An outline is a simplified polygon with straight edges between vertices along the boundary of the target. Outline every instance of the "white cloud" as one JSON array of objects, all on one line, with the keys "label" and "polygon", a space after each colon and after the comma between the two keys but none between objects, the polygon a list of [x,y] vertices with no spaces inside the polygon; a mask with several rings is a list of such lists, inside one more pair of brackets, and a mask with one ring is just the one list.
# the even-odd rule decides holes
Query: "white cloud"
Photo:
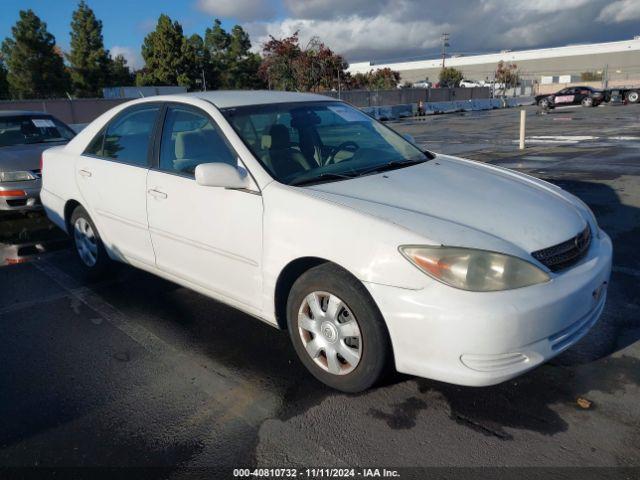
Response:
[{"label": "white cloud", "polygon": [[[278,38],[299,31],[302,44],[315,34],[336,52],[344,54],[350,62],[369,60],[381,61],[417,57],[438,57],[440,48],[439,38],[442,32],[450,32],[450,53],[470,54],[511,49],[557,46],[573,43],[584,43],[628,39],[639,33],[635,31],[633,22],[621,23],[614,30],[603,22],[619,22],[640,17],[640,0],[562,0],[473,0],[375,0],[281,0],[285,10],[285,18],[266,20],[257,18],[245,25],[251,36],[254,47],[257,51],[270,34]],[[222,0],[199,0],[216,5]],[[251,0],[235,0],[240,3]]]},{"label": "white cloud", "polygon": [[222,18],[231,18],[243,21],[259,21],[272,19],[275,14],[275,10],[272,4],[266,0],[198,0],[196,6],[200,11]]},{"label": "white cloud", "polygon": [[640,0],[618,0],[611,3],[602,9],[597,20],[607,23],[620,23],[640,19]]},{"label": "white cloud", "polygon": [[366,18],[355,16],[323,20],[289,18],[279,22],[272,22],[265,25],[249,25],[249,30],[258,41],[253,44],[258,48],[267,40],[269,35],[279,38],[291,35],[299,30],[301,44],[305,45],[313,36],[317,36],[332,49],[348,57],[367,55],[391,55],[408,47],[415,49],[432,49],[438,45],[441,32],[450,28],[448,24],[436,25],[428,20],[400,20],[381,15],[371,18]]},{"label": "white cloud", "polygon": [[141,55],[140,51],[141,50],[126,46],[113,46],[110,50],[111,56],[114,57],[118,55],[122,55],[127,61],[129,67],[134,70],[142,68],[144,65],[144,61]]}]

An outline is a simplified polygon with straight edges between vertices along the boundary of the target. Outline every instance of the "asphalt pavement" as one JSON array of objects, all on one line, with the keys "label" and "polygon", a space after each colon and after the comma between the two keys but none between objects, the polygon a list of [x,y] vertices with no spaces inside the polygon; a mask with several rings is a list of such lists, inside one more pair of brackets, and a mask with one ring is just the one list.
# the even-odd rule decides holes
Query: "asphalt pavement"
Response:
[{"label": "asphalt pavement", "polygon": [[209,298],[123,265],[109,278],[95,284],[83,279],[73,254],[64,243],[48,248],[57,237],[41,217],[0,219],[1,240],[7,245],[44,244],[24,263],[0,268],[0,466],[76,467],[80,466],[161,467],[165,478],[228,478],[237,467],[357,467],[579,467],[583,479],[589,473],[616,475],[616,471],[584,469],[588,467],[640,467],[640,176],[640,105],[566,109],[539,116],[534,106],[527,108],[528,142],[526,151],[517,150],[518,113],[516,109],[445,115],[388,123],[391,127],[414,136],[423,147],[520,170],[561,185],[587,202],[615,243],[614,268],[606,309],[600,321],[583,340],[549,363],[512,381],[489,388],[467,388],[397,374],[381,386],[356,396],[331,391],[313,379],[298,361],[287,335]]}]

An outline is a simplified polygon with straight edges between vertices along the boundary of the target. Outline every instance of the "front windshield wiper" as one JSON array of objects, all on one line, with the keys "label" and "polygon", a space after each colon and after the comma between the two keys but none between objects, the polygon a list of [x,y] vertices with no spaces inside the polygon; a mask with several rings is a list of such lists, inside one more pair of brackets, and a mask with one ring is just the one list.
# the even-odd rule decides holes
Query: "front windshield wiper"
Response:
[{"label": "front windshield wiper", "polygon": [[398,160],[394,160],[365,169],[356,172],[356,176],[360,176],[372,173],[378,173],[423,163],[429,160],[425,158],[419,158],[421,159]]},{"label": "front windshield wiper", "polygon": [[290,182],[289,185],[294,186],[300,186],[312,184],[317,183],[321,183],[327,181],[335,180],[352,179],[354,175],[350,175],[335,173],[322,173],[322,174],[309,178],[304,178]]}]

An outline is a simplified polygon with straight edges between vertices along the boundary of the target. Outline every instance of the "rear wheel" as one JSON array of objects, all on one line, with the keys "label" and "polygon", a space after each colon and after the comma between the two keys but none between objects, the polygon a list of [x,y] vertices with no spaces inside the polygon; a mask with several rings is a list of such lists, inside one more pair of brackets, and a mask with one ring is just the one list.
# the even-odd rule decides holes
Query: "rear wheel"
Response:
[{"label": "rear wheel", "polygon": [[629,103],[638,103],[638,102],[640,99],[640,92],[636,91],[630,91],[632,92],[628,92],[626,98]]},{"label": "rear wheel", "polygon": [[289,295],[287,306],[287,317],[289,332],[295,349],[301,361],[317,379],[333,388],[351,393],[363,391],[375,384],[388,370],[391,362],[391,351],[389,339],[384,321],[374,302],[362,284],[343,269],[331,264],[323,264],[304,273],[294,284]]},{"label": "rear wheel", "polygon": [[108,255],[100,238],[98,231],[86,210],[81,206],[77,206],[72,214],[70,221],[71,232],[74,247],[83,268],[89,276],[96,277],[105,273],[112,264],[112,262]]},{"label": "rear wheel", "polygon": [[586,107],[590,107],[594,106],[594,104],[593,99],[589,97],[584,97],[581,102],[582,106]]}]

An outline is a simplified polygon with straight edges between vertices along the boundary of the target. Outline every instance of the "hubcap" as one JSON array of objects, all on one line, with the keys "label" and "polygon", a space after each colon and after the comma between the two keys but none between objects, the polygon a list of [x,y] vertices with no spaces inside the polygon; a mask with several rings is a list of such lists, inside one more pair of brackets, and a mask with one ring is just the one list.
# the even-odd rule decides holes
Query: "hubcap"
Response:
[{"label": "hubcap", "polygon": [[350,373],[356,368],[360,361],[362,353],[362,342],[361,333],[356,319],[345,303],[338,297],[330,293],[317,291],[306,296],[301,305],[298,314],[298,332],[307,353],[317,365],[327,372],[336,375],[344,375]]},{"label": "hubcap", "polygon": [[89,267],[96,266],[98,250],[97,245],[97,240],[94,232],[88,221],[84,218],[80,217],[76,221],[74,225],[74,237],[76,249],[83,263]]}]

